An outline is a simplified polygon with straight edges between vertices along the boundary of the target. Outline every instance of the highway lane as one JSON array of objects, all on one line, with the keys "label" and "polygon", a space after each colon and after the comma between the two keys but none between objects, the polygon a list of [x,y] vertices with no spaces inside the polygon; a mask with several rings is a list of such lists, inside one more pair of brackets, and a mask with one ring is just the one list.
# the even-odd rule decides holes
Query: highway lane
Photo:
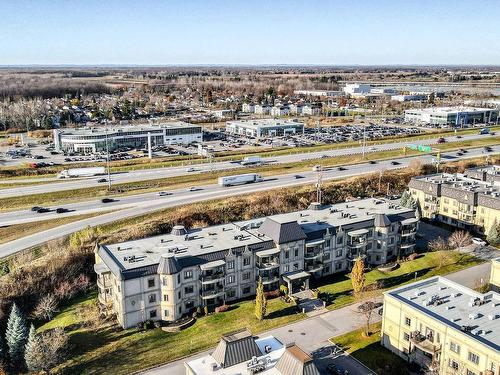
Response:
[{"label": "highway lane", "polygon": [[[167,208],[201,201],[234,196],[283,187],[287,187],[315,183],[317,179],[317,173],[309,171],[298,173],[303,178],[296,178],[294,174],[277,175],[260,183],[229,187],[221,187],[217,185],[200,186],[198,191],[188,191],[184,189],[172,190],[172,196],[161,197],[156,193],[149,193],[124,197],[120,197],[118,201],[112,203],[104,204],[99,200],[65,205],[61,207],[76,210],[70,213],[58,215],[54,213],[40,214],[25,210],[0,214],[0,225],[7,225],[29,221],[47,219],[68,215],[72,215],[115,209],[121,210],[67,224],[0,245],[0,258],[17,252],[72,233],[88,226],[100,225],[121,219],[137,216]],[[424,163],[432,163],[432,155],[415,156],[398,159],[399,165],[392,165],[390,161],[381,161],[376,164],[365,163],[356,165],[347,166],[347,170],[339,171],[336,167],[322,172],[322,180],[331,180],[388,170],[407,167],[413,160],[417,159]],[[450,161],[481,156],[485,155],[482,148],[472,150],[460,157],[454,152],[442,153],[443,161]],[[500,153],[500,145],[493,147],[492,155]]]},{"label": "highway lane", "polygon": [[[203,173],[211,171],[215,171],[245,168],[237,162],[226,161],[224,162],[215,162],[211,164],[194,164],[189,167],[196,169],[192,172],[187,172],[188,165],[178,167],[146,169],[112,174],[111,179],[114,184],[168,178],[190,174]],[[24,186],[14,188],[0,189],[0,198],[15,197],[13,196],[36,194],[50,192],[85,188],[106,185],[97,181],[99,177],[72,179],[65,181],[50,182],[45,178],[41,180],[47,183]],[[283,155],[263,158],[264,163],[288,163],[314,159],[318,159],[325,155],[329,157],[359,154],[363,153],[363,147],[358,147],[344,148],[304,153]],[[431,139],[388,143],[365,147],[366,153],[399,149],[410,143],[424,145],[435,144],[439,137]],[[474,134],[470,135],[464,135],[459,138],[452,136],[446,137],[447,142],[454,142],[491,137],[491,135],[483,135]],[[31,179],[29,181],[36,183],[37,179]],[[13,182],[22,180],[13,180]]]}]

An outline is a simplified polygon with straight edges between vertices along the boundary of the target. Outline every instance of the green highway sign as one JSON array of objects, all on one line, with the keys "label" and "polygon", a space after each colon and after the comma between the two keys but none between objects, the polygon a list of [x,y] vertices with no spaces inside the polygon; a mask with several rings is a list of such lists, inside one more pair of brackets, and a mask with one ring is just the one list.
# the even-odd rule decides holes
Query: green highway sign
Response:
[{"label": "green highway sign", "polygon": [[412,150],[416,150],[422,152],[431,152],[432,150],[431,146],[423,145],[410,144],[409,143],[408,148]]}]

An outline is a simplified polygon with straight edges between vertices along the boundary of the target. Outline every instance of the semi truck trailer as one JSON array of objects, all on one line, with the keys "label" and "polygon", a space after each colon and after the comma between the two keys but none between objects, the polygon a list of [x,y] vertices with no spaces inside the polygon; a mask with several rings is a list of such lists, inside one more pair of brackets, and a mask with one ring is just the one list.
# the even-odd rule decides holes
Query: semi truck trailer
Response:
[{"label": "semi truck trailer", "polygon": [[260,182],[264,179],[258,174],[252,173],[250,174],[245,174],[229,176],[220,177],[218,180],[219,185],[225,187],[229,186],[240,185],[249,183]]},{"label": "semi truck trailer", "polygon": [[241,162],[242,165],[246,165],[261,164],[262,162],[262,160],[260,156],[247,156],[249,157],[244,157],[242,161]]},{"label": "semi truck trailer", "polygon": [[57,177],[63,179],[61,178],[66,178],[87,177],[101,175],[105,174],[105,167],[91,167],[87,168],[71,168],[66,170],[62,170],[62,171],[58,173]]}]

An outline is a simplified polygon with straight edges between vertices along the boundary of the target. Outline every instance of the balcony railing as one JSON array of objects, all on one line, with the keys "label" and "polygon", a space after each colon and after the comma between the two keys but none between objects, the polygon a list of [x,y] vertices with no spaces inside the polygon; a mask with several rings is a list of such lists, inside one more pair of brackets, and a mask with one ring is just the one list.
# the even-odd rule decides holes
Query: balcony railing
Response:
[{"label": "balcony railing", "polygon": [[306,263],[305,266],[305,270],[309,272],[315,272],[319,271],[323,269],[323,263],[318,262],[315,262],[311,263]]},{"label": "balcony railing", "polygon": [[203,283],[207,283],[214,282],[218,280],[222,279],[225,277],[225,273],[223,272],[215,272],[217,273],[207,274],[202,274],[200,277],[201,282]]},{"label": "balcony railing", "polygon": [[441,345],[433,342],[432,335],[424,335],[417,331],[415,331],[411,334],[410,339],[411,341],[416,347],[425,352],[432,355],[440,351],[441,349]]},{"label": "balcony railing", "polygon": [[256,265],[257,268],[262,270],[276,268],[280,265],[278,260],[277,259],[274,259],[263,262],[265,261],[263,261],[257,262]]},{"label": "balcony railing", "polygon": [[317,251],[306,251],[304,254],[304,258],[307,259],[312,259],[318,257],[323,256],[323,251],[319,250],[315,250]]},{"label": "balcony railing", "polygon": [[202,290],[201,289],[200,294],[203,299],[208,298],[212,298],[224,294],[224,288],[222,287],[223,288],[218,288],[207,290]]}]

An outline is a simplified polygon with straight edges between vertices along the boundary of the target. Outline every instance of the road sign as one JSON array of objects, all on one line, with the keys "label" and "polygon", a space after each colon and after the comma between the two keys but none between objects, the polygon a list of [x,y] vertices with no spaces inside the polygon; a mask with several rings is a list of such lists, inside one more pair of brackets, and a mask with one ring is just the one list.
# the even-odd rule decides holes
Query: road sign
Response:
[{"label": "road sign", "polygon": [[423,145],[409,144],[408,147],[409,149],[418,151],[423,152],[431,152],[432,150],[431,146]]}]

